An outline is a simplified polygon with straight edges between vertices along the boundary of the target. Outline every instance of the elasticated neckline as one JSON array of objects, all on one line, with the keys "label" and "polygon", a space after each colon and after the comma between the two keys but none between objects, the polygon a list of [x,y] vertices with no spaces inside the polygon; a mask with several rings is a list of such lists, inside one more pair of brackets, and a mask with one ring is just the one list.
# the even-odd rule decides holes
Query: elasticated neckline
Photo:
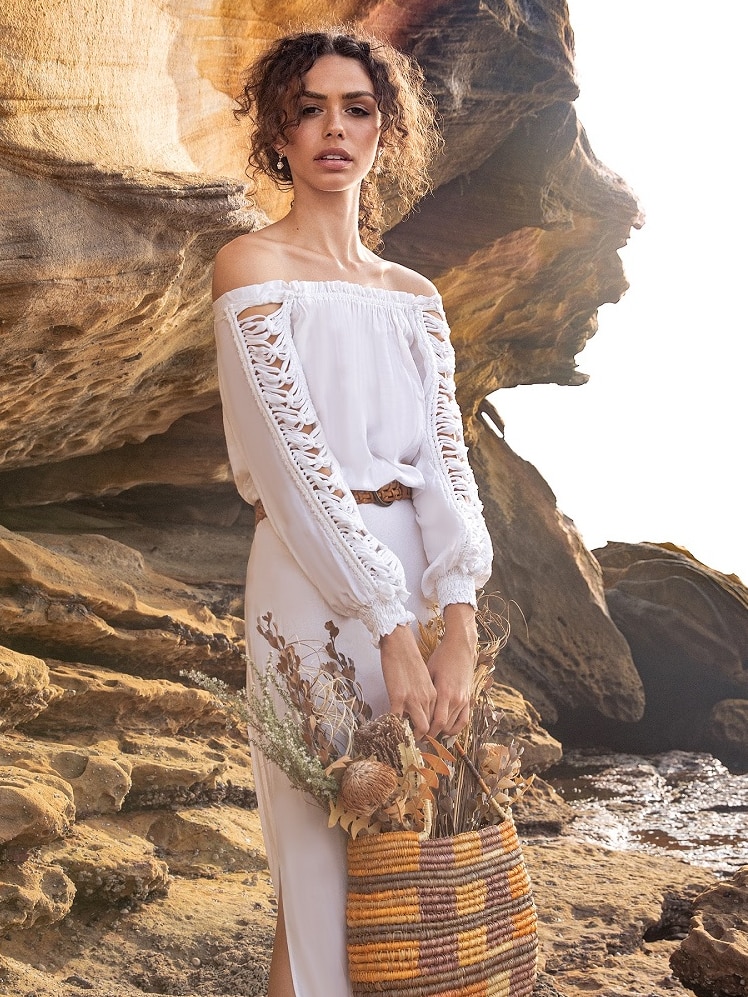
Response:
[{"label": "elasticated neckline", "polygon": [[226,291],[213,301],[214,308],[220,308],[238,299],[247,305],[257,305],[284,301],[289,298],[302,297],[328,298],[335,297],[357,297],[373,301],[388,302],[399,302],[405,304],[417,305],[426,309],[433,308],[442,309],[441,295],[417,295],[410,291],[389,289],[343,281],[270,280],[262,283],[245,285]]}]

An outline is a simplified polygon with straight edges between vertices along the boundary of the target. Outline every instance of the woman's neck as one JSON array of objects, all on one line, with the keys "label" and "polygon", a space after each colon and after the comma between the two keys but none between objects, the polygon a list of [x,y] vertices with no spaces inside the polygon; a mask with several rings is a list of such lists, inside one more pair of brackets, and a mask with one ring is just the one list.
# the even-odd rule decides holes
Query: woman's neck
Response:
[{"label": "woman's neck", "polygon": [[361,241],[358,226],[359,205],[358,190],[330,193],[315,191],[295,191],[293,206],[281,223],[287,243],[299,249],[325,259],[340,268],[342,272],[370,262],[370,254]]}]

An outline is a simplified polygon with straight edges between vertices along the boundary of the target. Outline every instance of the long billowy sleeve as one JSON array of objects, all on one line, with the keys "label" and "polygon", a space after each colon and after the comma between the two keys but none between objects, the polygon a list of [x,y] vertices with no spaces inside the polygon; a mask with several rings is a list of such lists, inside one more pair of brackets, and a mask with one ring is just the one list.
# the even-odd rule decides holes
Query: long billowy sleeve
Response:
[{"label": "long billowy sleeve", "polygon": [[408,596],[403,568],[398,558],[366,529],[354,499],[322,432],[290,330],[286,304],[270,315],[253,315],[239,319],[236,306],[230,305],[215,313],[219,379],[229,456],[239,492],[251,503],[260,497],[273,528],[301,568],[336,613],[360,618],[372,635],[375,644],[398,625],[415,619],[403,606]]},{"label": "long billowy sleeve", "polygon": [[454,377],[455,359],[446,321],[432,311],[424,311],[422,324],[415,341],[416,361],[424,382],[426,409],[426,431],[416,463],[424,476],[425,484],[413,497],[429,565],[423,577],[423,595],[441,608],[453,603],[476,604],[476,592],[490,577],[493,557],[492,544],[484,519],[473,472],[468,462],[460,410],[456,402]]}]

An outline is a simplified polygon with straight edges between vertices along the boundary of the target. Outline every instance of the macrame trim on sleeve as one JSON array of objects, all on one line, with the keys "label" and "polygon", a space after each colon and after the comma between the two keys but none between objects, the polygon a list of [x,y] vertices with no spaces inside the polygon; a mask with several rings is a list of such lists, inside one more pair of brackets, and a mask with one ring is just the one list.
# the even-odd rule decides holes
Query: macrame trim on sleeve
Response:
[{"label": "macrame trim on sleeve", "polygon": [[425,386],[429,419],[428,440],[437,474],[446,500],[458,514],[462,528],[454,565],[442,578],[435,580],[441,609],[452,602],[468,602],[475,606],[475,588],[483,585],[491,575],[493,553],[491,540],[482,514],[483,509],[472,470],[469,464],[464,439],[461,413],[457,404],[454,378],[455,358],[446,321],[431,311],[423,311],[423,329],[428,346],[425,352],[427,378]]},{"label": "macrame trim on sleeve", "polygon": [[356,614],[371,632],[375,642],[399,624],[411,623],[415,618],[403,605],[408,596],[402,565],[393,553],[366,529],[354,499],[328,446],[313,406],[302,367],[288,331],[288,301],[269,315],[257,314],[239,318],[236,308],[229,306],[225,311],[233,331],[238,354],[250,385],[256,395],[282,462],[289,473],[290,484],[300,489],[316,526],[326,535],[334,552],[361,583],[367,599]]}]

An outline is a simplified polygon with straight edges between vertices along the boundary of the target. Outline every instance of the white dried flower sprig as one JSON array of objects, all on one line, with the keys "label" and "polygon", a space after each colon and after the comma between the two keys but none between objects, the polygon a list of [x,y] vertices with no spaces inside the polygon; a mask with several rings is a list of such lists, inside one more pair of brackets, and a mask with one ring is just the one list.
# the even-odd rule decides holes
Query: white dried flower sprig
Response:
[{"label": "white dried flower sprig", "polygon": [[[274,667],[268,667],[263,674],[251,660],[249,665],[255,679],[248,693],[233,690],[220,680],[194,670],[181,673],[197,685],[214,695],[227,711],[248,728],[250,741],[267,758],[281,769],[294,787],[311,795],[325,807],[337,798],[338,782],[325,772],[325,768],[315,754],[310,751],[303,737],[303,719],[291,699],[283,681]],[[275,694],[284,705],[283,716],[279,715]]]}]

